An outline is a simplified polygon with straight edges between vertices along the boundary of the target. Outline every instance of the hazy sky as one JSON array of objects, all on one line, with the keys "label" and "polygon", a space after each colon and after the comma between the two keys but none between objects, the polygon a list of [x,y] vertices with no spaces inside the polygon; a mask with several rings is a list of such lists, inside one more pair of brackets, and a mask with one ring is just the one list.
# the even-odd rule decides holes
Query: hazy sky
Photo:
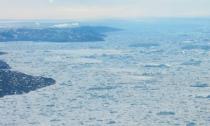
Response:
[{"label": "hazy sky", "polygon": [[107,18],[129,18],[150,17],[189,17],[206,16],[210,16],[210,0],[0,0],[0,19],[84,19]]}]

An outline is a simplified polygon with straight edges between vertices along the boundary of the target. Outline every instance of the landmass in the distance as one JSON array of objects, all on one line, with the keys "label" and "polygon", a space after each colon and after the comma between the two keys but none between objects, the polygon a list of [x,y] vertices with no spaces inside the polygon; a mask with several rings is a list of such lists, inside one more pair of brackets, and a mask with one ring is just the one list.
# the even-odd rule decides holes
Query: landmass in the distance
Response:
[{"label": "landmass in the distance", "polygon": [[105,36],[106,38],[106,33],[119,30],[119,29],[109,27],[101,26],[80,26],[76,27],[47,27],[29,28],[25,27],[21,28],[0,28],[0,42],[17,41],[30,41],[39,42],[43,41],[48,42],[79,42],[98,41],[104,41]]}]

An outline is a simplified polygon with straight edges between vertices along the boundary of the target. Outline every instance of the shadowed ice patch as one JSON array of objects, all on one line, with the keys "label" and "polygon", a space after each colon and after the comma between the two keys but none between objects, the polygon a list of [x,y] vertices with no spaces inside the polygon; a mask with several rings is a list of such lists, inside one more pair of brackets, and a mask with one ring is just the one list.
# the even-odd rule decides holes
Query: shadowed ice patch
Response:
[{"label": "shadowed ice patch", "polygon": [[196,83],[190,86],[193,87],[198,87],[203,88],[208,87],[210,86],[206,83],[196,82],[198,83]]},{"label": "shadowed ice patch", "polygon": [[159,44],[155,43],[140,43],[136,44],[130,45],[130,47],[135,47],[148,48],[161,46]]},{"label": "shadowed ice patch", "polygon": [[162,111],[156,114],[158,115],[162,115],[160,116],[164,115],[162,116],[167,115],[165,116],[170,115],[175,115],[175,112],[167,111]]},{"label": "shadowed ice patch", "polygon": [[113,121],[110,121],[106,124],[115,124],[117,122]]},{"label": "shadowed ice patch", "polygon": [[183,49],[190,50],[197,49],[209,51],[210,49],[210,45],[186,45],[181,48]]},{"label": "shadowed ice patch", "polygon": [[104,87],[94,87],[87,89],[89,90],[93,90],[97,91],[108,90],[116,89],[118,87],[116,86],[108,86]]},{"label": "shadowed ice patch", "polygon": [[143,67],[152,68],[169,68],[170,66],[166,64],[148,64]]},{"label": "shadowed ice patch", "polygon": [[0,55],[8,54],[7,53],[3,52],[0,52]]},{"label": "shadowed ice patch", "polygon": [[200,65],[202,62],[203,61],[191,59],[190,60],[183,63],[180,65]]},{"label": "shadowed ice patch", "polygon": [[187,126],[195,126],[197,125],[193,122],[190,122],[185,125]]}]

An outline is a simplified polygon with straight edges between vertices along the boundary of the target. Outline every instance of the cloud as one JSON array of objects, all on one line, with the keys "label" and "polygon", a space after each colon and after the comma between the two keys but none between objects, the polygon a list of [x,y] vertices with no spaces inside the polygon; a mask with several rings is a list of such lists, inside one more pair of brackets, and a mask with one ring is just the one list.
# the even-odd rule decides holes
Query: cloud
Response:
[{"label": "cloud", "polygon": [[29,19],[33,18],[46,19],[86,19],[107,18],[128,18],[151,17],[187,17],[206,16],[210,16],[210,0],[201,0],[197,1],[191,0],[136,0],[56,0],[58,1],[52,0],[7,0],[5,3],[5,0],[0,0],[0,18],[24,18]]}]

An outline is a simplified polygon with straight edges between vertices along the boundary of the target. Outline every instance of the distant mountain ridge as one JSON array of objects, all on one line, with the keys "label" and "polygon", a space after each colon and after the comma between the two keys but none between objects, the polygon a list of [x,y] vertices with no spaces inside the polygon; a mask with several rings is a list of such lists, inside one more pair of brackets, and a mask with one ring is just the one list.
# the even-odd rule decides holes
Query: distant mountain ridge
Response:
[{"label": "distant mountain ridge", "polygon": [[104,33],[116,31],[121,30],[119,29],[110,27],[102,26],[77,26],[79,27],[65,28],[48,27],[40,28],[1,28],[0,31],[0,42],[19,41],[30,41],[39,42],[43,41],[48,42],[80,42],[99,41],[104,41],[104,39],[106,36],[106,34]]}]

